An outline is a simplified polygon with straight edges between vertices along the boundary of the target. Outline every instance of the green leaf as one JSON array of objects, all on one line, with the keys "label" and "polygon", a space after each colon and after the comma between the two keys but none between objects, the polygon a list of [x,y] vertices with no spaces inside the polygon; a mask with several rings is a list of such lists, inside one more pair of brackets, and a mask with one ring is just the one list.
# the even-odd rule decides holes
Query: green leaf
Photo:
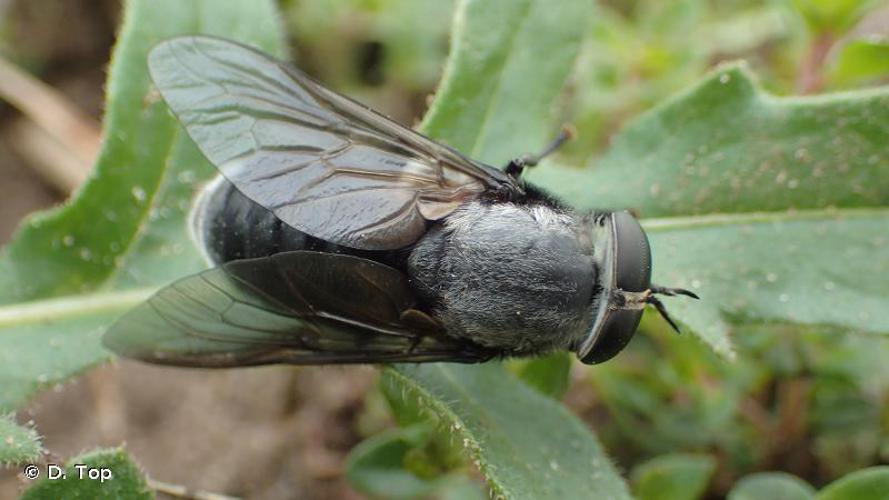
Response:
[{"label": "green leaf", "polygon": [[439,489],[438,496],[438,500],[485,500],[489,498],[487,494],[482,489],[478,483],[465,476],[457,476],[448,479]]},{"label": "green leaf", "polygon": [[835,85],[850,85],[871,80],[885,79],[889,72],[889,38],[884,39],[854,39],[843,44],[839,49],[828,70],[829,80]]},{"label": "green leaf", "polygon": [[198,183],[214,173],[152,90],[146,68],[146,52],[159,41],[179,34],[200,32],[227,36],[280,54],[282,45],[274,7],[271,1],[225,0],[203,0],[184,2],[172,0],[132,0],[127,3],[122,29],[113,55],[108,84],[103,149],[90,179],[66,206],[28,218],[0,257],[0,382],[0,412],[18,407],[39,388],[57,383],[108,357],[99,345],[103,329],[121,313],[144,299],[161,285],[204,267],[187,234],[185,218]]},{"label": "green leaf", "polygon": [[889,255],[886,251],[887,242],[879,236],[889,223],[889,210],[824,210],[793,213],[669,220],[660,225],[653,223],[647,226],[657,257],[654,264],[661,269],[654,274],[658,282],[673,283],[694,288],[703,297],[701,302],[671,301],[670,309],[681,321],[689,325],[720,353],[732,353],[727,337],[728,321],[743,323],[794,323],[816,325],[830,325],[874,332],[889,332],[889,318],[881,312],[886,310],[889,286]]},{"label": "green leaf", "polygon": [[728,334],[731,324],[752,323],[820,324],[883,333],[889,332],[889,318],[885,314],[889,290],[889,241],[883,236],[889,220],[889,159],[885,145],[889,127],[889,88],[810,97],[781,98],[768,95],[754,83],[742,65],[721,68],[695,86],[638,118],[614,139],[611,150],[590,170],[551,166],[532,171],[530,178],[581,208],[636,208],[644,217],[661,217],[644,224],[652,241],[655,283],[692,288],[702,296],[702,301],[670,300],[668,307],[681,322],[689,326],[719,353],[733,356]]},{"label": "green leaf", "polygon": [[792,0],[792,4],[795,9],[802,17],[811,30],[817,34],[822,33],[828,33],[841,34],[852,26],[866,10],[868,6],[875,4],[874,0]]},{"label": "green leaf", "polygon": [[809,500],[815,497],[815,489],[805,481],[793,475],[781,472],[769,472],[749,475],[739,481],[728,494],[728,500],[758,500],[762,499],[779,500]]},{"label": "green leaf", "polygon": [[844,500],[848,499],[863,500],[885,500],[889,491],[889,466],[876,466],[854,472],[835,481],[824,488],[815,496],[816,500]]},{"label": "green leaf", "polygon": [[669,500],[694,500],[702,497],[716,468],[716,462],[711,456],[684,454],[677,453],[656,457],[636,467],[632,474],[635,494],[642,500],[658,499]]},{"label": "green leaf", "polygon": [[557,352],[546,356],[525,361],[518,361],[516,371],[519,378],[533,388],[544,394],[556,399],[561,399],[567,390],[570,382],[569,380],[573,354],[566,352]]},{"label": "green leaf", "polygon": [[529,171],[530,179],[561,194],[570,204],[582,208],[636,208],[647,218],[733,212],[766,212],[809,209],[882,206],[889,202],[889,177],[881,174],[888,164],[883,141],[889,127],[889,87],[808,97],[776,97],[768,94],[755,83],[743,63],[717,69],[691,88],[638,117],[613,139],[611,147],[592,169],[578,169],[551,165]]},{"label": "green leaf", "polygon": [[362,442],[351,451],[346,462],[346,476],[350,482],[358,491],[374,497],[403,498],[416,498],[430,495],[435,489],[434,480],[419,477],[405,467],[406,456],[413,449],[422,445],[424,439],[422,434],[428,432],[427,427],[415,426],[396,429],[378,434]]},{"label": "green leaf", "polygon": [[453,470],[463,467],[466,462],[461,443],[454,442],[449,432],[434,432],[442,426],[430,425],[430,416],[428,411],[416,404],[416,400],[405,398],[405,388],[395,384],[387,383],[381,378],[379,386],[397,422],[404,430],[420,428],[424,430],[422,444],[414,437],[414,444],[415,448],[411,462],[411,468],[418,471],[422,470],[424,475],[428,477],[430,470]]},{"label": "green leaf", "polygon": [[36,431],[30,427],[21,426],[17,425],[11,415],[0,415],[0,464],[14,464],[37,461],[40,457],[43,450],[41,445],[40,438]]},{"label": "green leaf", "polygon": [[568,412],[565,407],[510,376],[495,362],[481,365],[462,366],[444,364],[402,365],[384,370],[382,382],[402,391],[405,398],[424,411],[448,434],[462,445],[487,479],[495,495],[512,498],[630,498],[626,486],[596,440],[579,420]]},{"label": "green leaf", "polygon": [[155,495],[148,486],[141,470],[122,449],[111,449],[107,450],[98,450],[70,459],[65,466],[63,479],[46,479],[47,469],[41,468],[41,479],[27,490],[20,499],[24,500],[49,500],[82,499],[100,500],[105,499],[113,500],[120,499],[154,499]]},{"label": "green leaf", "polygon": [[435,464],[429,464],[425,456],[421,456],[424,448],[432,439],[428,425],[421,424],[387,431],[376,435],[366,440],[354,448],[348,456],[346,466],[346,475],[352,486],[361,492],[375,498],[405,499],[434,497],[441,498],[450,495],[459,495],[454,498],[485,498],[478,484],[471,481],[462,474],[436,470]]},{"label": "green leaf", "polygon": [[453,27],[451,55],[435,100],[420,127],[429,135],[445,142],[474,158],[499,166],[524,153],[535,152],[556,135],[552,113],[554,99],[560,92],[577,55],[584,31],[591,19],[591,2],[573,0],[560,2],[557,9],[545,0],[464,0],[458,4]]}]

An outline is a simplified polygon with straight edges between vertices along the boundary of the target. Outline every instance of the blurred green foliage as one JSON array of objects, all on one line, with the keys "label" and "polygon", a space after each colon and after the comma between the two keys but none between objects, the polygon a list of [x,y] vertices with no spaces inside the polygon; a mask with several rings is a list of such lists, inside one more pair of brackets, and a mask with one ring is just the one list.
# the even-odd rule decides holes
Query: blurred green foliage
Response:
[{"label": "blurred green foliage", "polygon": [[[690,84],[719,62],[745,59],[767,89],[780,95],[800,94],[804,71],[810,71],[819,83],[815,91],[851,89],[888,81],[889,21],[885,20],[889,6],[885,1],[861,0],[637,0],[598,2],[562,110],[563,118],[584,132],[584,140],[571,142],[560,152],[564,162],[579,165],[592,162],[624,122]],[[423,97],[434,90],[447,54],[447,35],[454,2],[450,0],[284,0],[283,5],[289,33],[294,37],[297,61],[332,86],[366,98],[396,116],[409,121],[423,114]],[[808,68],[815,41],[826,36],[831,42],[817,68]]]},{"label": "blurred green foliage", "polygon": [[347,94],[374,104],[395,117],[408,122],[419,117],[429,95],[438,83],[449,48],[448,41],[455,0],[283,0],[281,4],[287,31],[292,37],[295,61],[326,84]]},{"label": "blurred green foliage", "polygon": [[612,417],[597,425],[598,435],[621,463],[634,463],[645,458],[677,450],[707,451],[721,458],[720,467],[733,478],[752,470],[785,470],[813,479],[836,477],[869,465],[886,461],[887,435],[886,421],[889,371],[883,361],[889,351],[889,339],[866,335],[839,335],[830,331],[812,331],[800,334],[786,328],[758,328],[739,331],[734,337],[739,349],[737,362],[728,364],[714,357],[707,347],[647,326],[644,332],[622,356],[622,360],[589,371],[589,381]]},{"label": "blurred green foliage", "polygon": [[701,497],[705,493],[707,486],[716,466],[715,460],[711,456],[677,453],[662,455],[636,466],[632,472],[632,478],[637,496],[640,500],[694,500]]}]

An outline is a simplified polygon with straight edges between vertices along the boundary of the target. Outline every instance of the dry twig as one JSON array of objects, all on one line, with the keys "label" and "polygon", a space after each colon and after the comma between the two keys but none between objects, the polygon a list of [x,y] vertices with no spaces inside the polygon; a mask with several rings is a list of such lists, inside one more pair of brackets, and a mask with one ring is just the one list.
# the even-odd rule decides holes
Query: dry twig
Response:
[{"label": "dry twig", "polygon": [[19,153],[27,156],[37,171],[54,186],[68,192],[76,188],[86,177],[98,153],[100,145],[99,126],[56,90],[28,74],[0,56],[0,97],[18,109],[38,127],[18,123],[12,127],[13,145]]}]

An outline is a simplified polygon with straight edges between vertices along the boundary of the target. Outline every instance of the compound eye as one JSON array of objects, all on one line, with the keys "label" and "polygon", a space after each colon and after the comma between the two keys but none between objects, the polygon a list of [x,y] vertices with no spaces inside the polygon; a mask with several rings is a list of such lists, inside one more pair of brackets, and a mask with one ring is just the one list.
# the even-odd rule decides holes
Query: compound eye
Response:
[{"label": "compound eye", "polygon": [[[637,220],[627,212],[617,212],[612,214],[614,226],[614,276],[612,287],[631,292],[641,292],[650,289],[651,273],[651,253],[648,239]],[[581,361],[586,364],[597,364],[612,358],[626,346],[634,334],[642,317],[642,309],[611,309],[603,320],[602,330],[598,340],[592,349]]]},{"label": "compound eye", "polygon": [[614,213],[616,274],[615,285],[623,291],[640,292],[650,289],[652,268],[651,263],[651,251],[647,237],[638,221],[627,212]]},{"label": "compound eye", "polygon": [[593,348],[580,362],[590,365],[602,363],[614,357],[629,343],[637,328],[643,314],[643,310],[613,310],[605,318],[600,339]]}]

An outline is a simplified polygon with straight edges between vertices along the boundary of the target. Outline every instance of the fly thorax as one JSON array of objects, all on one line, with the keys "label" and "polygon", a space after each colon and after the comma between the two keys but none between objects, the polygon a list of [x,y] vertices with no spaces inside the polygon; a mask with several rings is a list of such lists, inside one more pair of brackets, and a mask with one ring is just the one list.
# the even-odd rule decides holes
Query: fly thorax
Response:
[{"label": "fly thorax", "polygon": [[460,208],[418,243],[409,258],[409,273],[416,288],[432,305],[451,335],[516,354],[531,353],[573,346],[588,328],[591,303],[596,275],[588,238],[584,241],[574,214],[542,205],[526,206],[504,203],[494,204],[471,202]]}]

